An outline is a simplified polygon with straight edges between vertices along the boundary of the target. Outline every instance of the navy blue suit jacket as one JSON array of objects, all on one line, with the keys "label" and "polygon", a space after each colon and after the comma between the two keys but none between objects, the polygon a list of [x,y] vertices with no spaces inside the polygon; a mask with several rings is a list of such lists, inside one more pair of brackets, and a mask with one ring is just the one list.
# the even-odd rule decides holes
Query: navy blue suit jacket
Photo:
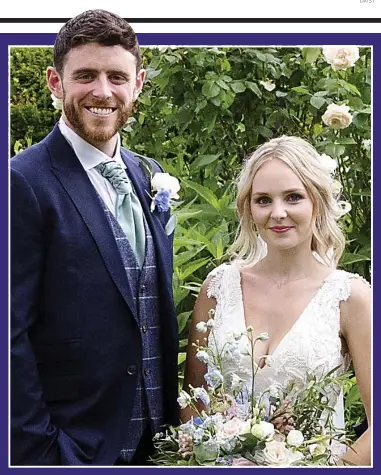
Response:
[{"label": "navy blue suit jacket", "polygon": [[[11,159],[11,448],[11,465],[112,465],[119,453],[131,414],[137,381],[137,371],[133,375],[130,366],[140,367],[141,362],[141,336],[134,314],[136,310],[130,287],[114,237],[93,186],[75,154],[56,126],[44,140]],[[172,296],[172,239],[166,235],[164,229],[169,213],[150,212],[149,181],[139,166],[139,158],[129,151],[122,148],[122,155],[152,231],[157,257],[160,299],[160,313],[164,359],[165,422],[177,424],[177,369],[178,331]],[[161,171],[156,162],[152,161],[153,171]]]}]

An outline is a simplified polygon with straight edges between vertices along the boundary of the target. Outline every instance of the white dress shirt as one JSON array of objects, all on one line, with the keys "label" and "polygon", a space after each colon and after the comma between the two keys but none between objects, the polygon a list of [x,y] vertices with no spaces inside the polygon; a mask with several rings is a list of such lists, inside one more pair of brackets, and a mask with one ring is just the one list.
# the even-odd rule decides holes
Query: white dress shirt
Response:
[{"label": "white dress shirt", "polygon": [[[103,161],[111,158],[84,140],[75,132],[70,128],[69,128],[61,117],[58,124],[60,131],[73,149],[94,187],[114,216],[116,216],[116,208],[117,194],[114,188],[109,181],[94,168]],[[117,143],[113,159],[119,163],[124,169],[126,167],[121,157],[120,148],[120,136],[118,133],[117,138]]]}]

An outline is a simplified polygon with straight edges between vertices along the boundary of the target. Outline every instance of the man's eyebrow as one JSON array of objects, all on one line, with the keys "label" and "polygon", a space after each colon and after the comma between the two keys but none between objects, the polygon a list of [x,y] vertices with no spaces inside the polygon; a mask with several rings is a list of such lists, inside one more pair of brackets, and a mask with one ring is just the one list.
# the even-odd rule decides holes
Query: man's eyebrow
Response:
[{"label": "man's eyebrow", "polygon": [[[78,68],[72,72],[72,76],[77,76],[83,74],[97,74],[100,72],[95,68]],[[126,77],[128,79],[130,79],[130,74],[127,72],[121,69],[110,69],[105,72],[109,75],[118,75]]]}]

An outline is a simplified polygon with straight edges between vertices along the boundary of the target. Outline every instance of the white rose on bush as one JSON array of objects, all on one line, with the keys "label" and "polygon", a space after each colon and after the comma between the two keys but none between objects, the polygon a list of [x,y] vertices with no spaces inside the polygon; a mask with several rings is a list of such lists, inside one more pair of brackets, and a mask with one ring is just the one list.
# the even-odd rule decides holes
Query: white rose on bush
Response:
[{"label": "white rose on bush", "polygon": [[359,48],[354,46],[328,46],[323,48],[323,54],[325,59],[332,67],[333,71],[344,70],[350,67],[353,67],[355,63],[359,58]]},{"label": "white rose on bush", "polygon": [[287,438],[287,443],[292,446],[297,447],[298,447],[303,444],[304,438],[304,437],[301,431],[297,430],[292,430],[288,433]]},{"label": "white rose on bush", "polygon": [[335,129],[343,129],[347,127],[351,124],[352,120],[352,116],[349,112],[349,107],[344,105],[330,104],[327,108],[322,118],[323,121],[326,125]]}]

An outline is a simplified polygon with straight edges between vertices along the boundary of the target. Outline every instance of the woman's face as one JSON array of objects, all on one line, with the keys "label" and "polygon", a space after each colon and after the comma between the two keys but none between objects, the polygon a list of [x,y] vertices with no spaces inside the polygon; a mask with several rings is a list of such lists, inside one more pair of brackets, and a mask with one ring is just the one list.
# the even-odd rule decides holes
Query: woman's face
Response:
[{"label": "woman's face", "polygon": [[251,194],[251,213],[258,232],[269,248],[275,248],[282,250],[294,248],[306,243],[311,246],[313,214],[313,203],[302,182],[289,166],[279,159],[271,159],[263,164],[258,170],[253,179]]}]

